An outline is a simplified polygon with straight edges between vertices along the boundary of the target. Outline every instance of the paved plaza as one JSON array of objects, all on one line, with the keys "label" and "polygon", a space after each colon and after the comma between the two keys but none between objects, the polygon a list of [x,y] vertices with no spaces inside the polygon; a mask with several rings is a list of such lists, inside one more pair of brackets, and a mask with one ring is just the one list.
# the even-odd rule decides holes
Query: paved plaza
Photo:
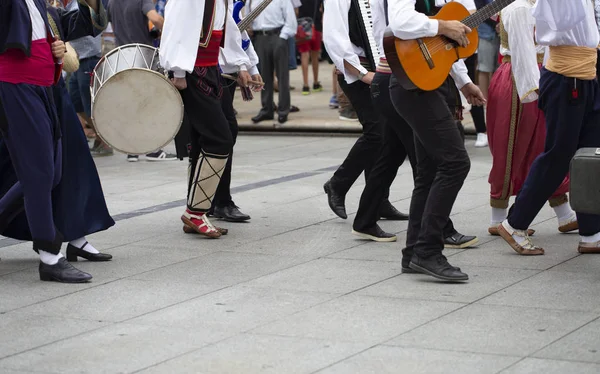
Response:
[{"label": "paved plaza", "polygon": [[[0,373],[323,373],[600,373],[600,256],[579,256],[575,250],[579,236],[559,234],[552,211],[546,206],[535,222],[536,242],[547,248],[545,257],[520,257],[500,240],[487,234],[489,208],[487,176],[491,160],[488,149],[474,149],[472,139],[467,140],[473,166],[451,216],[460,232],[478,235],[481,241],[477,248],[445,251],[453,265],[459,266],[471,277],[467,284],[446,284],[423,275],[400,275],[401,250],[407,226],[405,222],[382,222],[382,227],[399,235],[398,243],[375,243],[357,239],[349,232],[364,181],[361,177],[347,197],[348,221],[337,219],[329,209],[322,186],[346,154],[355,138],[350,136],[289,136],[241,135],[236,148],[233,178],[235,202],[253,218],[249,224],[216,223],[231,230],[229,234],[216,241],[183,233],[180,218],[184,203],[187,162],[127,163],[123,154],[96,159],[111,213],[117,222],[113,229],[88,237],[94,246],[115,256],[111,263],[80,262],[76,265],[94,275],[93,282],[79,286],[38,281],[38,260],[30,245],[0,238]],[[409,165],[402,166],[391,192],[391,201],[404,212],[408,209],[412,184]]]}]

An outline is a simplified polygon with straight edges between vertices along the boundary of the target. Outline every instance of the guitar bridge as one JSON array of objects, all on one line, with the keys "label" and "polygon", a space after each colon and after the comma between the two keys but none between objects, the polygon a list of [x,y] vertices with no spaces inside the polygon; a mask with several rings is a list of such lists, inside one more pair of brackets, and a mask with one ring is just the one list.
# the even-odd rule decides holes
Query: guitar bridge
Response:
[{"label": "guitar bridge", "polygon": [[434,69],[435,67],[432,57],[428,49],[426,44],[424,43],[422,39],[418,39],[416,40],[418,44],[422,54],[426,61],[430,69]]}]

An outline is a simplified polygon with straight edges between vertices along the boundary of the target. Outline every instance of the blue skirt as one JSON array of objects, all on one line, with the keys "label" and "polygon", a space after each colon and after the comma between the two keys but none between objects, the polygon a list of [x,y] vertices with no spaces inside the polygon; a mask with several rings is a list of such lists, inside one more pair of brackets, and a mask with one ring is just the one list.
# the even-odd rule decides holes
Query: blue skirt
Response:
[{"label": "blue skirt", "polygon": [[[82,127],[72,104],[63,78],[58,85],[53,87],[54,99],[58,114],[62,136],[60,140],[62,144],[62,179],[53,191],[52,199],[55,225],[63,235],[65,241],[71,241],[109,228],[115,224],[107,208],[96,166],[90,153],[88,143]],[[0,138],[0,197],[4,195],[17,180],[6,146]],[[32,240],[26,216],[23,212],[10,222],[0,235],[19,240]]]}]

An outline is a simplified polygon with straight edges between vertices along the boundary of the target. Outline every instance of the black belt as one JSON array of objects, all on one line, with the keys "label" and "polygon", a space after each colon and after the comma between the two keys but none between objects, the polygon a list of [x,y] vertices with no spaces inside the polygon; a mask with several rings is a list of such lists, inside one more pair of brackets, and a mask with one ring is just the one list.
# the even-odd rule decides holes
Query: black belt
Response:
[{"label": "black belt", "polygon": [[253,34],[256,35],[279,35],[282,29],[281,27],[279,28],[268,30],[253,30]]}]

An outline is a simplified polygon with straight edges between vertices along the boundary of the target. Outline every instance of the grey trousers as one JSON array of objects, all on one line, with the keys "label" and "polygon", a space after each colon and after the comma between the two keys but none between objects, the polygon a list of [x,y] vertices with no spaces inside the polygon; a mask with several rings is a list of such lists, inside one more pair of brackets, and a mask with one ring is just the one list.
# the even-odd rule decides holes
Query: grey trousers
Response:
[{"label": "grey trousers", "polygon": [[259,69],[265,84],[264,89],[261,93],[261,98],[262,108],[259,115],[272,115],[274,110],[273,106],[274,86],[274,74],[277,73],[279,92],[278,115],[288,115],[290,110],[290,104],[291,100],[290,95],[289,56],[289,50],[288,41],[281,38],[277,33],[272,35],[255,35],[253,44],[259,58]]}]

